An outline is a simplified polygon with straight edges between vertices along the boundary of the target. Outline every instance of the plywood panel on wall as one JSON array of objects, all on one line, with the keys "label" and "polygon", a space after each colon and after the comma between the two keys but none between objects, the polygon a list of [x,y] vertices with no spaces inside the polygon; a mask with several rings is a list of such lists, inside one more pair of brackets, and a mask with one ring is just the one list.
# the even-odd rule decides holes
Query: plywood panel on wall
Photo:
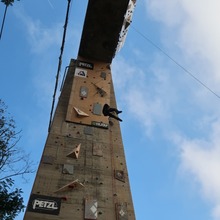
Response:
[{"label": "plywood panel on wall", "polygon": [[92,65],[88,65],[80,66],[76,67],[74,74],[73,84],[70,97],[66,118],[67,121],[84,124],[90,125],[94,125],[94,122],[101,122],[108,125],[108,117],[105,117],[102,113],[102,108],[106,103],[109,104],[110,102],[110,89],[112,81],[110,69],[108,63],[98,62],[93,62],[89,60],[85,60],[80,63],[84,62]]}]

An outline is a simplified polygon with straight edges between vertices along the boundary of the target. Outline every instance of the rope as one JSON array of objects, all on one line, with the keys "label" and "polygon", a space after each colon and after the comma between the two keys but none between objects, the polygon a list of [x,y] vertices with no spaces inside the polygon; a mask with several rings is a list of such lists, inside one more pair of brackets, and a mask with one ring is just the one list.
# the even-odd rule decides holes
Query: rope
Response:
[{"label": "rope", "polygon": [[156,48],[167,57],[174,63],[178,66],[186,73],[190,76],[202,86],[207,90],[217,97],[218,98],[220,99],[220,95],[219,95],[213,90],[204,83],[199,79],[190,71],[186,69],[186,68],[173,58],[166,52],[162,49],[156,44],[146,36],[143,34],[141,32],[131,25],[132,28],[141,36],[146,40],[152,45]]},{"label": "rope", "polygon": [[50,132],[50,128],[51,126],[52,120],[54,109],[55,102],[57,89],[58,85],[59,78],[62,62],[62,58],[65,42],[67,28],[69,15],[69,11],[71,0],[68,0],[67,10],[66,15],[64,27],[63,38],[62,37],[62,42],[60,50],[61,50],[59,58],[58,68],[57,70],[55,86],[54,91],[52,105],[50,114],[50,118],[49,123],[48,132]]}]

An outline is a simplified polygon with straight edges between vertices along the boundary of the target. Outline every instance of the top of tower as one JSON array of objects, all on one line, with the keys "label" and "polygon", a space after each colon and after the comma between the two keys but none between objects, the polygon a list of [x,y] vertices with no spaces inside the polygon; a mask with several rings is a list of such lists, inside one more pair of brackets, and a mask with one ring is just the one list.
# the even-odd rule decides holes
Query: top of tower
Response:
[{"label": "top of tower", "polygon": [[125,21],[126,17],[125,16],[128,9],[129,11],[129,2],[135,3],[135,0],[129,1],[131,0],[89,0],[81,39],[78,55],[88,59],[92,59],[106,62],[111,63],[116,51],[119,41],[121,37],[121,32],[126,23]]}]

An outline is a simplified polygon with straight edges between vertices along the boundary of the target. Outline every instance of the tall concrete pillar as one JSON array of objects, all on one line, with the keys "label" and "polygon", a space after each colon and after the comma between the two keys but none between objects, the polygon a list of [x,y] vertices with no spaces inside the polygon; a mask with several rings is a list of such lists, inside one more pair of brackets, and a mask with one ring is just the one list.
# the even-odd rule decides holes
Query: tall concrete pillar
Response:
[{"label": "tall concrete pillar", "polygon": [[[130,188],[125,156],[120,127],[120,123],[117,119],[103,115],[102,109],[106,103],[111,107],[117,108],[112,78],[111,63],[118,41],[118,37],[111,40],[113,36],[118,36],[123,23],[124,16],[128,6],[128,0],[114,1],[107,0],[90,0],[89,3],[80,46],[78,59],[71,59],[63,87],[46,142],[26,211],[24,220],[52,220],[56,219],[75,220],[135,220],[135,217]],[[97,18],[101,20],[97,28],[91,29],[97,21]],[[115,6],[121,13],[110,13]],[[99,41],[94,41],[93,36],[100,36]],[[115,117],[123,118],[123,112]],[[112,23],[110,15],[115,23],[115,27]],[[108,31],[112,32],[112,36],[109,36]],[[104,19],[98,17],[104,14]],[[100,5],[96,4],[99,1]]]},{"label": "tall concrete pillar", "polygon": [[119,121],[115,119],[107,117],[102,114],[102,106],[107,103],[112,107],[116,107],[115,97],[110,66],[108,63],[79,59],[81,60],[71,60],[69,68],[47,140],[45,146],[36,177],[25,216],[25,220],[59,219],[72,220],[92,219],[115,220],[135,220],[134,211],[130,189],[125,157]]}]

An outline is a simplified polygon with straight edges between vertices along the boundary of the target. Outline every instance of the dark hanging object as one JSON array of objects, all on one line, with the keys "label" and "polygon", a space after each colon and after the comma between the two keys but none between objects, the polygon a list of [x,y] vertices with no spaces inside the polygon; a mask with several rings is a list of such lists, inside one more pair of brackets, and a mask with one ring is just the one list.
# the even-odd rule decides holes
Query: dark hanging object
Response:
[{"label": "dark hanging object", "polygon": [[[1,2],[5,4],[5,9],[2,22],[0,34],[0,39],[1,39],[3,31],[5,20],[7,12],[7,10],[9,5],[13,6],[14,0],[1,0]],[[17,0],[19,1],[21,0]]]}]

